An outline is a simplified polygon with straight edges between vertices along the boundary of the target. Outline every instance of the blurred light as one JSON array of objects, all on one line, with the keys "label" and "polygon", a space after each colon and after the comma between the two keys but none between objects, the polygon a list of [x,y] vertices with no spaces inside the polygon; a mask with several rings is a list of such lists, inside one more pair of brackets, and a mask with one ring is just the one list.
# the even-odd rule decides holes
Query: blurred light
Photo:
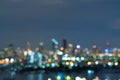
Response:
[{"label": "blurred light", "polygon": [[66,80],[71,80],[71,77],[70,76],[66,76],[65,79]]},{"label": "blurred light", "polygon": [[54,67],[55,67],[55,63],[52,63],[51,66]]},{"label": "blurred light", "polygon": [[115,62],[114,65],[117,66],[120,64],[117,62]]},{"label": "blurred light", "polygon": [[0,59],[0,64],[4,64],[5,62],[5,60],[3,58],[1,61]]},{"label": "blurred light", "polygon": [[80,47],[80,45],[77,45],[76,48],[79,49]]},{"label": "blurred light", "polygon": [[76,60],[79,61],[81,59],[78,57],[76,57]]},{"label": "blurred light", "polygon": [[92,80],[100,80],[98,76],[97,76]]},{"label": "blurred light", "polygon": [[13,63],[14,62],[14,58],[11,58],[10,61],[10,63]]},{"label": "blurred light", "polygon": [[69,62],[66,62],[66,65],[69,65]]},{"label": "blurred light", "polygon": [[107,49],[105,49],[105,53],[109,53],[109,50]]},{"label": "blurred light", "polygon": [[50,67],[50,64],[46,64],[47,67]]},{"label": "blurred light", "polygon": [[120,57],[120,53],[116,56]]},{"label": "blurred light", "polygon": [[57,80],[61,80],[61,76],[57,76],[56,78]]},{"label": "blurred light", "polygon": [[9,58],[5,58],[5,62],[8,63],[9,63]]},{"label": "blurred light", "polygon": [[82,80],[86,80],[86,78],[82,78]]},{"label": "blurred light", "polygon": [[82,80],[80,77],[76,77],[75,80]]},{"label": "blurred light", "polygon": [[86,78],[82,78],[78,76],[78,77],[75,78],[75,80],[86,80]]},{"label": "blurred light", "polygon": [[74,46],[72,45],[74,44],[70,43],[69,42],[68,47],[72,48]]},{"label": "blurred light", "polygon": [[63,52],[62,51],[58,51],[58,55],[63,55]]},{"label": "blurred light", "polygon": [[20,58],[19,61],[20,62],[24,61]]},{"label": "blurred light", "polygon": [[66,58],[65,56],[61,59],[67,61],[67,57]]},{"label": "blurred light", "polygon": [[53,61],[50,59],[48,59],[48,62],[51,63]]},{"label": "blurred light", "polygon": [[91,65],[93,63],[91,62],[87,62],[87,65]]},{"label": "blurred light", "polygon": [[48,78],[48,80],[53,80],[50,78]]},{"label": "blurred light", "polygon": [[93,45],[93,48],[96,48],[96,45]]},{"label": "blurred light", "polygon": [[58,72],[57,79],[58,80],[64,80],[64,74],[60,72]]},{"label": "blurred light", "polygon": [[75,61],[75,57],[71,57],[71,60],[74,61]]},{"label": "blurred light", "polygon": [[59,49],[62,51],[64,51],[64,48],[62,47]]},{"label": "blurred light", "polygon": [[75,53],[78,53],[80,51],[77,49],[75,49]]},{"label": "blurred light", "polygon": [[114,64],[112,62],[108,62],[108,65],[111,66]]},{"label": "blurred light", "polygon": [[81,57],[81,60],[85,60],[85,58],[83,57]]},{"label": "blurred light", "polygon": [[27,56],[27,51],[24,51],[24,56]]},{"label": "blurred light", "polygon": [[68,57],[67,56],[67,60],[70,60],[72,58]]},{"label": "blurred light", "polygon": [[74,64],[71,60],[70,65],[70,66],[74,66]]},{"label": "blurred light", "polygon": [[98,65],[99,63],[99,61],[95,61],[95,64]]},{"label": "blurred light", "polygon": [[40,42],[39,45],[42,46],[45,44],[42,42]]},{"label": "blurred light", "polygon": [[95,71],[91,70],[86,71],[89,73],[87,74],[94,74],[94,72]]}]

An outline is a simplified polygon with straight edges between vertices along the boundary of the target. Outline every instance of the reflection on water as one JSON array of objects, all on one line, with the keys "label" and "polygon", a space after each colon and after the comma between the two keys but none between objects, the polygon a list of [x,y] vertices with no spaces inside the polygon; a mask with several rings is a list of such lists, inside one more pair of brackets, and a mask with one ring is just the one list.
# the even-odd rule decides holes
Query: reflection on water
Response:
[{"label": "reflection on water", "polygon": [[75,72],[77,71],[71,72],[73,71],[69,72],[58,72],[46,71],[48,72],[42,71],[32,71],[19,73],[7,71],[1,71],[0,74],[0,80],[120,80],[120,70],[106,70],[104,69],[98,72],[94,72],[93,70],[89,70],[82,72]]}]

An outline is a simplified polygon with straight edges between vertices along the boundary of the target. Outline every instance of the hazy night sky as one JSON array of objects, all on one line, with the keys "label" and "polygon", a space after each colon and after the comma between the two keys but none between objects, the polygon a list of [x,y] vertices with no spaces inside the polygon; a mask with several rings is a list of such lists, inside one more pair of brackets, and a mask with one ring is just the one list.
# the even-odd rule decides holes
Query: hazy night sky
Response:
[{"label": "hazy night sky", "polygon": [[0,0],[0,46],[1,48],[6,47],[9,43],[13,43],[16,45],[25,46],[27,41],[30,41],[32,45],[36,46],[39,42],[43,41],[46,46],[50,46],[51,44],[51,38],[55,38],[61,43],[62,39],[65,38],[70,42],[77,44],[77,43],[84,47],[88,47],[94,44],[98,45],[99,46],[105,46],[105,44],[108,40],[111,44],[111,46],[116,47],[120,47],[120,0]]}]

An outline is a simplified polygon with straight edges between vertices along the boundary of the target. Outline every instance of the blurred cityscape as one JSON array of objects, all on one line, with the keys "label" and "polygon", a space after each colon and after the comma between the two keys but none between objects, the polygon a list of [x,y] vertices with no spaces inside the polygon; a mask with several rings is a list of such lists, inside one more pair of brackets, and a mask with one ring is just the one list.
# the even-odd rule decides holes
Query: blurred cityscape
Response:
[{"label": "blurred cityscape", "polygon": [[50,69],[57,70],[71,70],[75,69],[79,70],[86,69],[91,69],[87,71],[89,72],[87,73],[93,73],[92,69],[94,69],[98,70],[102,68],[120,68],[120,48],[113,48],[111,47],[109,42],[106,43],[106,48],[102,49],[103,48],[99,48],[95,45],[93,45],[90,49],[88,48],[81,48],[81,46],[80,45],[72,46],[75,44],[69,43],[68,43],[66,39],[63,39],[62,44],[62,46],[58,46],[60,45],[58,41],[57,40],[53,38],[52,40],[51,38],[52,45],[52,49],[50,50],[44,48],[44,43],[42,42],[40,42],[36,48],[35,50],[31,49],[31,45],[30,42],[27,42],[27,48],[19,48],[21,47],[15,48],[13,44],[9,44],[8,47],[7,47],[0,51],[0,68],[3,69],[8,69],[13,71],[17,71],[34,70],[39,70],[37,69],[46,70],[52,70]]}]

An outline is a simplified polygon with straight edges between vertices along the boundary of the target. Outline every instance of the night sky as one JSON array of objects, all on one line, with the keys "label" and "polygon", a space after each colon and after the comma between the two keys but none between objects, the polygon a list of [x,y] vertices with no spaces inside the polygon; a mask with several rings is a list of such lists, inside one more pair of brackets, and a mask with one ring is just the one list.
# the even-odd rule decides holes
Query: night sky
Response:
[{"label": "night sky", "polygon": [[30,41],[33,46],[37,45],[40,42],[44,42],[45,46],[51,46],[51,38],[54,38],[59,41],[59,42],[61,46],[62,39],[65,38],[70,42],[76,44],[74,45],[79,44],[83,47],[89,47],[95,44],[98,46],[103,47],[105,46],[106,42],[110,42],[112,47],[120,47],[120,1],[118,0],[0,0],[0,48],[6,47],[9,43],[13,43],[17,46],[19,45],[25,48],[27,40],[28,41]]}]

